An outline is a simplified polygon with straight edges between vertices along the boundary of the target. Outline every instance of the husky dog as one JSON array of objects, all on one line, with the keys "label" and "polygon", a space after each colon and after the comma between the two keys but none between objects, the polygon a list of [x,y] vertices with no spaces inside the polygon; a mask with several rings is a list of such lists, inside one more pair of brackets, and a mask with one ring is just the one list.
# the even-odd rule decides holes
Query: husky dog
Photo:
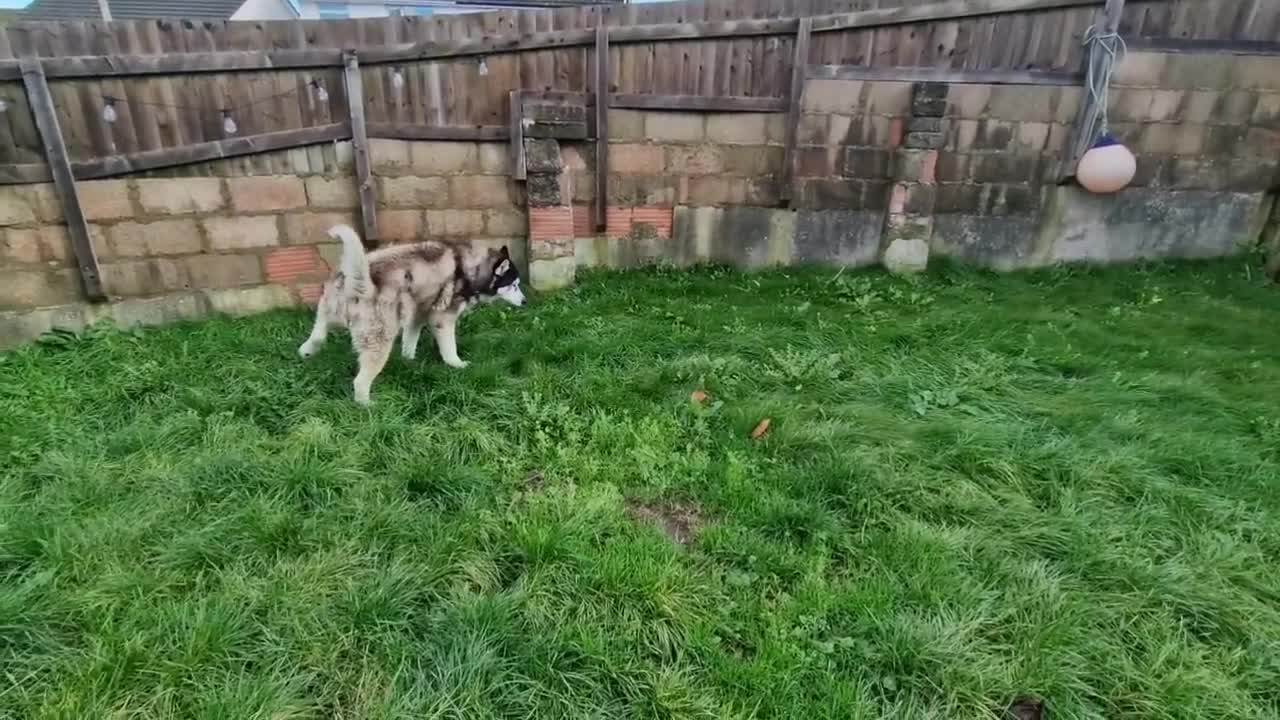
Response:
[{"label": "husky dog", "polygon": [[501,299],[515,306],[525,305],[519,274],[505,246],[498,252],[434,241],[388,247],[366,254],[359,235],[348,225],[337,225],[329,230],[330,237],[342,240],[343,250],[339,271],[325,284],[311,335],[297,351],[305,359],[315,354],[325,342],[330,327],[347,327],[360,363],[354,386],[355,401],[365,406],[370,402],[370,387],[387,362],[397,334],[402,336],[402,355],[407,359],[414,359],[422,325],[429,324],[442,360],[454,369],[468,366],[457,354],[455,331],[458,319],[472,304]]}]

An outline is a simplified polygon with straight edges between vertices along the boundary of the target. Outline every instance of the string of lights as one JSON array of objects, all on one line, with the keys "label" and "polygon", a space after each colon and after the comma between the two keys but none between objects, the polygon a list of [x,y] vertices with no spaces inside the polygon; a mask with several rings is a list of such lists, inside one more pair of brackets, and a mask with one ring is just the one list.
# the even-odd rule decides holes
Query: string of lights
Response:
[{"label": "string of lights", "polygon": [[[209,112],[208,107],[130,99],[104,94],[102,98],[103,106],[101,116],[106,123],[115,123],[118,119],[117,105],[144,106],[169,109],[181,112]],[[224,133],[234,135],[239,129],[234,117],[238,113],[259,105],[298,95],[300,89],[295,88],[232,106],[220,108]],[[329,99],[329,94],[323,83],[318,80],[311,80],[307,85],[317,101],[326,103]]]}]

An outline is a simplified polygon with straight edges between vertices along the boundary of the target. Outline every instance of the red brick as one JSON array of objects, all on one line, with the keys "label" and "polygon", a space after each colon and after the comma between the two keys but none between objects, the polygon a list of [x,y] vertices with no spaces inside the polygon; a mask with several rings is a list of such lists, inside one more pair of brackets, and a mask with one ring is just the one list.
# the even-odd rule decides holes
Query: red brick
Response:
[{"label": "red brick", "polygon": [[591,206],[585,205],[574,205],[572,208],[572,218],[574,237],[589,237],[595,234],[594,229]]},{"label": "red brick", "polygon": [[927,184],[932,184],[936,182],[936,172],[939,153],[935,150],[924,154],[920,170],[919,182]]},{"label": "red brick", "polygon": [[320,283],[309,283],[297,286],[296,290],[299,301],[307,305],[314,306],[318,304],[323,294],[323,285]]},{"label": "red brick", "polygon": [[632,209],[632,224],[648,224],[654,227],[659,237],[670,238],[673,222],[673,207],[637,207]]},{"label": "red brick", "polygon": [[904,118],[896,117],[891,119],[889,123],[888,140],[889,147],[894,148],[901,146],[905,135],[905,123]]},{"label": "red brick", "polygon": [[612,237],[621,237],[629,234],[631,230],[632,208],[627,207],[610,206],[606,208],[606,228],[605,233]]},{"label": "red brick", "polygon": [[300,279],[320,279],[327,275],[327,267],[314,246],[295,246],[274,250],[265,256],[264,264],[267,282],[290,284]]},{"label": "red brick", "polygon": [[568,206],[556,206],[554,207],[530,208],[529,213],[529,237],[532,242],[559,239],[574,237],[574,228],[573,209]]},{"label": "red brick", "polygon": [[905,210],[907,198],[907,188],[905,184],[899,183],[894,185],[890,201],[889,212],[895,215],[902,214]]}]

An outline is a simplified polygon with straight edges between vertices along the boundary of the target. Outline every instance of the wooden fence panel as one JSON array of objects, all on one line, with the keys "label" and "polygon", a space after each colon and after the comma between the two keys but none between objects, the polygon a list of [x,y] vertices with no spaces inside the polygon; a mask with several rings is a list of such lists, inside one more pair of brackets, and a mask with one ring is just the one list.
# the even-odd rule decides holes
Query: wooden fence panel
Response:
[{"label": "wooden fence panel", "polygon": [[[0,58],[128,54],[167,55],[196,52],[331,49],[380,49],[399,44],[591,29],[602,12],[609,27],[807,16],[924,6],[915,0],[701,0],[683,2],[442,16],[258,22],[160,20],[10,25],[0,35]],[[50,89],[72,161],[224,140],[223,110],[230,112],[238,136],[324,125],[347,118],[339,67],[335,67],[130,77],[60,79],[51,72]],[[1083,63],[1082,36],[1099,15],[1100,3],[1055,9],[827,31],[816,23],[808,60],[813,64],[987,70],[1077,71]],[[507,127],[512,90],[591,92],[590,47],[579,44],[564,48],[361,65],[365,115],[370,123],[401,126]],[[724,38],[611,43],[610,91],[625,95],[739,96],[781,98],[786,95],[794,40],[791,33]],[[1125,36],[1223,41],[1273,41],[1280,33],[1280,3],[1273,0],[1129,0],[1122,17],[1121,31]],[[7,110],[0,122],[0,159],[12,163],[38,162],[43,152],[18,84],[5,82]],[[104,109],[110,101],[115,121],[104,120]]]}]

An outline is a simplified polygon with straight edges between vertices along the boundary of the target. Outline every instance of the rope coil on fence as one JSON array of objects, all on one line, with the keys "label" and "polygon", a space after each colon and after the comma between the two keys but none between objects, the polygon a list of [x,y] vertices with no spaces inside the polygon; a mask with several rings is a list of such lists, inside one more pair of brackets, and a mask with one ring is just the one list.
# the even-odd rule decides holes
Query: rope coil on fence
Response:
[{"label": "rope coil on fence", "polygon": [[1109,132],[1108,115],[1108,90],[1115,63],[1122,61],[1128,49],[1118,32],[1101,32],[1095,24],[1086,30],[1082,44],[1087,48],[1088,62],[1086,74],[1086,85],[1091,101],[1089,111],[1084,120],[1083,132],[1089,139],[1088,147],[1092,145],[1099,137]]}]

